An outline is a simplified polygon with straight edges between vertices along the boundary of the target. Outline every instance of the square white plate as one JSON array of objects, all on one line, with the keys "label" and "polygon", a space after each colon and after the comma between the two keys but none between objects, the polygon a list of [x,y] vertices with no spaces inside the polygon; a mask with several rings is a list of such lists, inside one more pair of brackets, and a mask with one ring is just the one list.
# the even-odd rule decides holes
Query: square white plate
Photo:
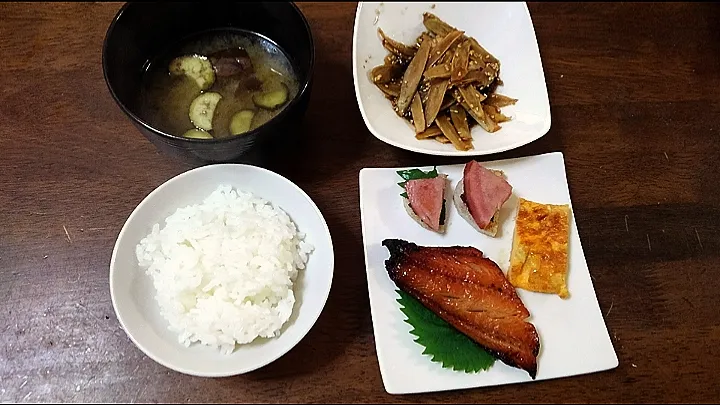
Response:
[{"label": "square white plate", "polygon": [[[563,155],[558,152],[539,156],[480,163],[489,168],[503,170],[513,188],[513,194],[501,210],[498,237],[492,238],[478,233],[457,212],[451,201],[447,207],[447,232],[443,235],[426,230],[409,217],[402,204],[398,182],[402,181],[395,171],[406,168],[363,168],[359,175],[361,218],[369,294],[378,361],[386,391],[391,394],[403,394],[460,389],[533,381],[525,371],[507,366],[499,360],[487,371],[471,374],[444,369],[421,352],[425,349],[416,343],[398,303],[395,284],[389,278],[384,263],[390,253],[380,244],[386,238],[399,238],[421,245],[445,246],[456,245],[476,247],[507,272],[512,242],[518,197],[549,204],[571,204],[566,177]],[[619,364],[601,313],[584,255],[573,214],[570,225],[568,283],[570,298],[563,300],[557,296],[516,289],[531,314],[531,322],[536,326],[541,342],[536,381],[589,373],[610,369]],[[447,174],[453,188],[461,178],[463,165],[437,166],[439,172]],[[433,167],[420,167],[427,171]]]},{"label": "square white plate", "polygon": [[[549,100],[540,55],[530,14],[524,2],[495,3],[491,2],[472,2],[460,3],[446,2],[424,3],[386,2],[382,3],[360,2],[356,13],[353,42],[353,71],[356,96],[363,119],[371,133],[379,139],[394,146],[419,153],[452,156],[493,154],[519,147],[538,139],[548,132],[551,124]],[[511,121],[500,124],[503,128],[494,133],[488,133],[478,126],[472,130],[474,149],[467,151],[456,150],[451,144],[442,144],[433,140],[417,140],[410,124],[395,114],[390,103],[370,80],[369,74],[373,67],[382,64],[387,52],[382,45],[377,31],[380,27],[389,37],[407,44],[412,43],[425,29],[422,22],[422,14],[427,11],[433,13],[446,22],[478,40],[480,44],[501,61],[500,77],[504,84],[497,89],[499,93],[518,99],[516,105],[502,108],[503,113],[512,117]]]}]

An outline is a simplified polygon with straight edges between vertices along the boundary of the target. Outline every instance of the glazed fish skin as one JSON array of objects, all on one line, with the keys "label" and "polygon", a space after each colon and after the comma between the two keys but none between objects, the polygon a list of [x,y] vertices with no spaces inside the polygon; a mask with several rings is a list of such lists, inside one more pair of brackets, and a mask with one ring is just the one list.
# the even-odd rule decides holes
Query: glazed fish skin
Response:
[{"label": "glazed fish skin", "polygon": [[472,247],[424,247],[399,239],[386,239],[381,243],[390,251],[390,257],[385,263],[389,277],[402,290],[419,300],[422,304],[508,365],[525,370],[534,380],[537,372],[537,357],[540,347],[539,337],[534,325],[526,321],[530,314],[501,270],[492,260],[484,257],[482,252]]}]

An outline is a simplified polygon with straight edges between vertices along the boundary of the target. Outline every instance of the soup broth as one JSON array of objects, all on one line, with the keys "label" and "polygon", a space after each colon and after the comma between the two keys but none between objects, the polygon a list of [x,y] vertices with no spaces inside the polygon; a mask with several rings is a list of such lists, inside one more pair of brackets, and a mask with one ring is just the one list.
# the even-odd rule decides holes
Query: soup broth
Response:
[{"label": "soup broth", "polygon": [[264,37],[245,31],[210,31],[181,44],[151,62],[145,72],[140,104],[141,114],[148,124],[162,131],[178,136],[220,139],[243,134],[264,124],[282,111],[298,92],[298,82],[290,61],[279,47]]}]

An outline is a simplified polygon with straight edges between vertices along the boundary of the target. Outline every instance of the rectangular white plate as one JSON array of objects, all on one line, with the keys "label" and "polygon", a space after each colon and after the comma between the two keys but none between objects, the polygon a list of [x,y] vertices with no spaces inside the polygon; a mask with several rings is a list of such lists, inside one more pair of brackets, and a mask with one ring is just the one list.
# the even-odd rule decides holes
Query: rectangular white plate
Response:
[{"label": "rectangular white plate", "polygon": [[[403,190],[396,184],[402,180],[395,171],[407,168],[365,168],[360,171],[360,202],[362,227],[369,294],[378,361],[386,391],[391,394],[405,394],[470,388],[533,381],[525,371],[510,367],[498,360],[489,370],[473,374],[446,369],[422,353],[424,348],[415,342],[398,303],[395,284],[388,277],[384,263],[390,253],[380,244],[386,238],[399,238],[421,245],[445,246],[456,245],[476,247],[497,263],[504,272],[508,270],[518,197],[549,204],[571,204],[562,153],[553,153],[538,156],[481,163],[486,167],[504,171],[513,189],[513,195],[503,207],[500,216],[501,225],[497,237],[493,238],[478,233],[459,215],[451,202],[447,206],[447,232],[442,235],[424,229],[405,213],[400,194]],[[617,367],[618,360],[601,313],[584,255],[573,214],[570,225],[568,286],[571,296],[565,301],[554,295],[538,293],[517,289],[519,295],[531,314],[531,322],[536,326],[541,342],[536,381],[596,372]],[[463,165],[438,166],[438,172],[447,174],[453,188],[461,178]],[[420,167],[427,171],[433,167]]]}]

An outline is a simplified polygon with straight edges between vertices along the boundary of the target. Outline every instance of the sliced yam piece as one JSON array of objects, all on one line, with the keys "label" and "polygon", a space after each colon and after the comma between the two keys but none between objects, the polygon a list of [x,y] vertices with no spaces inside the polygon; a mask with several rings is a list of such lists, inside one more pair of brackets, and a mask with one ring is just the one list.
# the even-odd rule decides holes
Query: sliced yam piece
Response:
[{"label": "sliced yam piece", "polygon": [[435,125],[433,124],[422,132],[415,135],[416,139],[426,139],[436,137],[440,135],[442,135],[442,131]]},{"label": "sliced yam piece", "polygon": [[492,133],[498,131],[500,128],[500,126],[485,115],[483,108],[471,108],[464,100],[461,104],[468,114],[486,131]]},{"label": "sliced yam piece", "polygon": [[483,109],[486,115],[494,122],[499,123],[506,122],[511,120],[511,118],[503,114],[500,109],[494,106],[483,104]]},{"label": "sliced yam piece", "polygon": [[475,38],[468,38],[471,43],[471,49],[473,54],[477,55],[479,59],[487,63],[494,63],[499,64],[499,60],[490,53],[483,47],[479,43]]},{"label": "sliced yam piece", "polygon": [[441,115],[436,118],[436,122],[445,137],[450,140],[450,141],[457,150],[466,151],[472,149],[473,147],[471,143],[462,140],[455,129],[450,120],[446,115]]},{"label": "sliced yam piece", "polygon": [[487,128],[485,128],[484,110],[480,107],[481,108],[471,108],[468,103],[464,99],[459,103],[474,120],[478,124],[484,128],[487,132]]},{"label": "sliced yam piece", "polygon": [[481,84],[484,85],[480,87],[489,86],[495,81],[500,79],[498,78],[499,70],[499,65],[494,63],[487,63],[479,59],[475,56],[471,54],[469,62],[469,72],[475,72],[482,71],[484,76],[483,78],[478,78],[478,72],[473,77],[478,79]]},{"label": "sliced yam piece", "polygon": [[454,85],[459,86],[471,85],[476,86],[480,88],[484,88],[489,86],[492,82],[494,80],[494,76],[488,75],[484,69],[469,70],[466,75],[461,79],[453,83]]},{"label": "sliced yam piece", "polygon": [[469,55],[469,59],[468,66],[469,71],[480,70],[484,69],[486,63],[481,60],[473,53],[472,48]]},{"label": "sliced yam piece", "polygon": [[396,98],[399,96],[400,92],[401,85],[397,82],[390,82],[392,83],[382,84],[376,84],[377,87],[388,97]]},{"label": "sliced yam piece", "polygon": [[424,72],[423,76],[427,79],[448,78],[451,76],[451,68],[450,64],[439,64],[429,68]]},{"label": "sliced yam piece", "polygon": [[458,104],[457,103],[456,99],[451,95],[446,93],[444,97],[444,98],[443,102],[440,107],[440,111],[442,111],[446,110],[454,105]]},{"label": "sliced yam piece", "polygon": [[450,32],[437,42],[437,43],[432,49],[429,59],[429,66],[431,66],[441,59],[446,53],[450,49],[463,38],[464,31],[454,30]]},{"label": "sliced yam piece", "polygon": [[418,46],[422,44],[423,41],[428,41],[430,46],[430,50],[432,47],[436,45],[436,39],[431,36],[430,33],[426,32],[422,32],[420,36],[417,41]]},{"label": "sliced yam piece", "polygon": [[465,110],[459,106],[455,105],[449,109],[450,113],[451,120],[460,138],[464,141],[470,141],[472,138]]},{"label": "sliced yam piece", "polygon": [[[428,32],[423,32],[418,38],[416,42],[417,44],[416,46],[419,50],[419,47],[425,42],[431,52],[433,48],[436,44],[436,40],[432,37],[430,36]],[[430,55],[430,53],[429,52],[428,59]],[[426,67],[429,66],[426,63]]]},{"label": "sliced yam piece", "polygon": [[426,65],[430,49],[430,41],[424,41],[406,69],[402,79],[400,94],[397,101],[398,115],[403,116],[410,104],[419,84]]},{"label": "sliced yam piece", "polygon": [[[438,36],[447,36],[450,32],[458,30],[457,29],[443,21],[432,13],[427,12],[423,14],[423,24],[429,31]],[[471,49],[473,53],[477,55],[479,59],[485,62],[499,63],[499,60],[495,57],[483,47],[480,44],[475,38],[463,35],[462,40],[471,40]]]},{"label": "sliced yam piece", "polygon": [[458,46],[453,56],[451,64],[451,83],[455,83],[463,79],[468,72],[468,67],[470,47],[470,43],[467,39]]},{"label": "sliced yam piece", "polygon": [[484,104],[500,108],[511,105],[514,105],[519,99],[512,98],[501,94],[495,93],[490,93],[486,99]]},{"label": "sliced yam piece", "polygon": [[426,123],[422,103],[420,97],[420,93],[416,92],[410,107],[411,112],[416,134],[422,133],[426,128]]},{"label": "sliced yam piece", "polygon": [[451,65],[453,54],[454,56],[455,48],[451,48],[437,61],[434,65],[444,64]]},{"label": "sliced yam piece", "polygon": [[[448,24],[433,14],[426,11],[423,15],[423,24],[429,31],[439,36],[445,36],[449,33],[458,29]],[[471,50],[480,56],[483,61],[490,62],[500,62],[494,56],[483,47],[479,43],[475,38],[469,37],[463,35],[463,39],[469,39],[471,42]]]},{"label": "sliced yam piece", "polygon": [[406,45],[389,37],[384,33],[382,29],[378,28],[378,32],[381,37],[382,44],[387,50],[396,55],[405,58],[412,58],[418,50],[418,48],[411,46]]},{"label": "sliced yam piece", "polygon": [[406,57],[399,56],[392,53],[388,53],[385,57],[384,60],[384,64],[387,65],[395,65],[404,68],[406,67],[410,60],[410,58]]},{"label": "sliced yam piece", "polygon": [[499,63],[484,61],[471,51],[469,61],[469,70],[471,71],[482,70],[487,77],[486,81],[491,82],[498,78],[499,72]]},{"label": "sliced yam piece", "polygon": [[458,90],[462,98],[471,108],[476,109],[481,111],[481,103],[486,97],[481,93],[472,85],[467,85],[465,86],[458,87]]},{"label": "sliced yam piece", "polygon": [[435,15],[429,12],[425,12],[423,15],[423,23],[426,28],[433,33],[437,35],[444,36],[455,29],[455,28],[446,23],[439,18]]},{"label": "sliced yam piece", "polygon": [[402,66],[398,65],[390,65],[384,64],[375,67],[371,70],[370,75],[373,83],[378,84],[386,84],[398,79],[402,76]]},{"label": "sliced yam piece", "polygon": [[[429,39],[430,41],[435,41],[435,39],[430,35],[429,35],[427,31],[424,31],[416,38],[415,43],[419,46],[424,40]],[[433,43],[434,46],[434,42]]]},{"label": "sliced yam piece", "polygon": [[449,139],[443,135],[440,135],[433,138],[432,139],[444,144],[448,144],[452,142]]},{"label": "sliced yam piece", "polygon": [[462,106],[471,117],[486,131],[492,133],[497,131],[501,128],[498,124],[488,117],[481,105],[479,106],[471,107],[464,99],[461,103]]},{"label": "sliced yam piece", "polygon": [[471,116],[480,126],[488,132],[494,132],[501,128],[496,123],[487,117],[482,106],[482,102],[485,98],[485,96],[472,86],[459,87],[456,96],[459,95],[459,103]]},{"label": "sliced yam piece", "polygon": [[449,79],[436,79],[431,81],[428,97],[425,107],[425,120],[427,125],[432,124],[436,118],[441,109],[449,83]]},{"label": "sliced yam piece", "polygon": [[514,104],[518,101],[507,96],[493,94],[502,82],[499,77],[500,62],[474,38],[466,36],[464,32],[446,23],[430,12],[423,14],[423,23],[427,30],[419,35],[411,45],[405,45],[388,37],[382,30],[377,29],[383,45],[388,51],[384,59],[384,65],[376,66],[370,71],[370,79],[390,102],[395,112],[414,126],[416,139],[434,139],[439,142],[451,142],[457,149],[466,150],[472,147],[472,128],[479,124],[486,132],[496,132],[502,127],[498,124],[512,119],[500,111],[501,107]]},{"label": "sliced yam piece", "polygon": [[484,121],[484,126],[481,124],[485,130],[491,133],[495,132],[501,129],[501,127],[495,120],[491,115],[486,112],[484,106],[483,107],[484,115],[483,113]]},{"label": "sliced yam piece", "polygon": [[493,80],[498,79],[499,73],[499,64],[497,63],[489,62],[491,63],[486,63],[483,69],[488,77]]}]

